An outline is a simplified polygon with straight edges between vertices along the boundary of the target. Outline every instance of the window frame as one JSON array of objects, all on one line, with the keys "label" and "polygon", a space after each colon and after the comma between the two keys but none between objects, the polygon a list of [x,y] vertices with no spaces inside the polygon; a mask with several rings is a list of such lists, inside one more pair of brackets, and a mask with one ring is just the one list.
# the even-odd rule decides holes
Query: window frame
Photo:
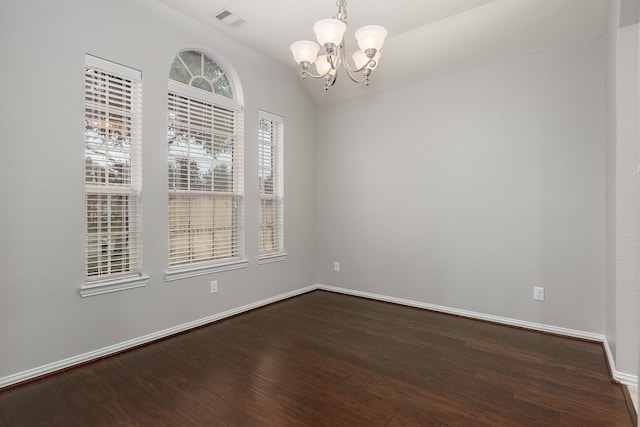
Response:
[{"label": "window frame", "polygon": [[[146,286],[150,277],[143,275],[142,262],[142,168],[141,160],[142,144],[141,124],[142,118],[142,73],[138,70],[90,55],[85,53],[84,94],[85,146],[85,170],[84,174],[85,192],[85,228],[84,283],[80,288],[80,296],[86,297]],[[120,153],[124,159],[128,158],[130,163],[129,177],[125,175],[124,182],[113,184],[105,182],[103,185],[87,182],[88,172],[94,173],[93,158],[89,157],[92,166],[87,165],[87,152],[99,150],[100,144],[92,143],[87,132],[89,121],[99,121],[101,126],[93,130],[101,129],[105,134],[110,133],[110,115],[121,117],[121,130],[112,133],[117,135],[129,131],[129,149],[113,150]],[[130,100],[121,108],[106,105],[102,109],[98,98],[91,100],[89,69],[97,70],[113,81],[121,80],[127,83],[110,85],[105,98],[111,98],[113,102]],[[90,257],[94,256],[92,250],[98,241],[107,240],[106,258],[102,249],[96,249],[96,265],[104,259],[109,270],[115,264],[116,252],[112,253],[110,248],[113,244],[122,246],[127,254],[127,268],[122,267],[123,261],[119,260],[123,271],[115,272],[90,274]],[[112,197],[121,197],[126,200],[126,210],[122,210],[121,231],[111,231]],[[104,196],[107,201],[107,231],[102,231],[102,220],[95,220],[96,236],[91,240],[89,230],[94,221],[89,222],[89,216],[96,217],[99,202]],[[95,210],[88,201],[93,195],[96,200]],[[107,166],[102,166],[106,181]],[[106,147],[104,156],[111,155]],[[130,84],[130,94],[125,91]],[[94,238],[96,243],[90,244]],[[123,93],[118,92],[124,87]]]},{"label": "window frame", "polygon": [[[285,139],[284,117],[259,109],[258,130],[258,193],[259,197],[258,250],[257,263],[262,264],[284,261],[288,255],[285,250],[284,221],[284,143]],[[265,250],[265,233],[269,228],[273,229],[270,233],[273,246],[273,250]],[[265,167],[272,178],[270,187],[261,181],[261,177],[265,172]],[[263,132],[263,122],[270,122],[271,131],[267,141]],[[269,214],[264,209],[268,202],[273,205]],[[268,146],[269,159],[265,159],[265,146]],[[271,221],[265,222],[269,216]]]},{"label": "window frame", "polygon": [[[235,100],[213,92],[208,92],[171,79],[169,78],[167,98],[168,114],[172,96],[185,97],[192,101],[208,105],[214,109],[219,108],[233,111],[235,128],[233,150],[231,162],[233,175],[231,192],[217,192],[213,189],[204,191],[171,189],[168,178],[167,185],[169,209],[171,209],[171,198],[186,197],[201,197],[214,199],[222,195],[230,197],[237,211],[233,216],[235,224],[233,231],[236,255],[231,257],[220,259],[210,259],[193,262],[172,263],[171,252],[172,243],[171,228],[171,212],[169,212],[169,265],[164,275],[165,281],[171,281],[213,273],[244,268],[249,264],[245,256],[244,234],[245,230],[244,219],[244,111],[242,105]],[[167,115],[168,123],[167,144],[169,141],[169,114]],[[167,150],[167,158],[169,163],[171,157]],[[214,133],[212,127],[211,134],[213,140]],[[193,215],[189,209],[189,219]],[[201,51],[202,55],[207,54]]]}]

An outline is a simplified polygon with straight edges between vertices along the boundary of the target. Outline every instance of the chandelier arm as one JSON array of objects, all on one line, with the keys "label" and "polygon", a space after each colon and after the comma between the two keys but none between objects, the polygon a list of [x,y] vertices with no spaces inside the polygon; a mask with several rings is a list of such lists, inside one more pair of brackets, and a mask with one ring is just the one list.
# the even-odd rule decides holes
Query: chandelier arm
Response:
[{"label": "chandelier arm", "polygon": [[305,76],[310,76],[317,79],[318,78],[324,78],[331,73],[331,72],[333,68],[330,68],[326,73],[322,74],[314,74],[314,73],[310,71],[310,63],[305,61],[301,63],[302,67],[302,70],[300,71],[300,75],[303,80],[307,77]]},{"label": "chandelier arm", "polygon": [[325,78],[326,76],[330,74],[331,70],[330,70],[324,74],[315,74],[307,69],[308,70],[302,70],[300,73],[302,77],[302,75],[306,76],[310,76],[314,78]]},{"label": "chandelier arm", "polygon": [[324,90],[326,91],[332,86],[335,84],[337,77],[337,73],[332,74],[334,75],[327,75],[325,78]]},{"label": "chandelier arm", "polygon": [[369,79],[369,75],[367,75],[364,77],[360,79],[355,78],[351,71],[350,71],[346,68],[345,68],[347,76],[354,82],[357,83],[367,82]]},{"label": "chandelier arm", "polygon": [[[369,82],[369,77],[371,73],[372,68],[375,67],[376,61],[371,58],[362,67],[355,69],[351,67],[345,57],[344,40],[343,40],[339,47],[340,51],[340,55],[342,62],[345,66],[346,73],[351,80],[355,83],[360,83],[364,82],[367,86]],[[360,79],[356,78],[355,75],[356,74],[364,71],[364,77]],[[375,51],[373,54],[375,55]]]},{"label": "chandelier arm", "polygon": [[354,73],[361,72],[367,68],[373,69],[376,65],[376,61],[373,59],[377,52],[377,49],[367,49],[365,53],[367,56],[368,60],[362,67],[355,69],[351,68],[348,62],[344,56],[344,51],[343,47],[344,41],[343,41],[340,46],[342,49],[342,59],[344,63],[347,70]]},{"label": "chandelier arm", "polygon": [[352,69],[346,61],[344,62],[345,64],[345,68],[348,72],[352,73],[356,73],[361,72],[368,68],[373,69],[376,65],[376,61],[372,59],[370,59],[367,63],[360,68],[356,69]]},{"label": "chandelier arm", "polygon": [[[338,55],[343,56],[342,51],[342,45],[337,49],[340,49],[340,51],[334,55],[328,55],[327,57],[330,64],[330,68],[328,72],[327,73],[331,72],[332,70],[335,71],[338,69],[340,62]],[[344,58],[343,61],[344,63]]]}]

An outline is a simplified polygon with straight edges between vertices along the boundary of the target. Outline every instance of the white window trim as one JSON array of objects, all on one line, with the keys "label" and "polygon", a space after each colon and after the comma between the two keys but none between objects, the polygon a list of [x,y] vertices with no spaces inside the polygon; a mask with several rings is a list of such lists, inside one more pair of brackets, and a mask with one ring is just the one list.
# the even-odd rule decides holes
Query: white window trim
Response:
[{"label": "white window trim", "polygon": [[287,258],[288,254],[285,252],[278,252],[280,253],[271,254],[267,254],[258,256],[257,261],[258,265],[268,264],[271,263],[285,261]]},{"label": "white window trim", "polygon": [[113,280],[99,281],[83,285],[80,289],[80,294],[82,298],[130,289],[131,289],[147,286],[150,277],[145,275],[137,275],[130,277],[126,277]]},{"label": "white window trim", "polygon": [[[119,277],[113,277],[93,280],[85,278],[85,283],[80,287],[79,292],[82,298],[116,292],[124,290],[137,288],[146,286],[148,284],[150,277],[142,273],[142,235],[138,234],[139,238],[136,245],[138,253],[137,255],[139,272],[135,273],[129,273]],[[85,54],[85,66],[94,67],[106,72],[112,73],[137,82],[141,85],[142,80],[140,71],[87,54]],[[138,199],[138,203],[141,203],[141,186],[139,183],[137,188],[132,188],[131,192],[137,194]],[[137,219],[138,227],[142,227],[142,209],[139,205]],[[138,144],[138,167],[141,167],[141,148]],[[141,136],[141,124],[139,123],[138,135]],[[137,108],[141,108],[141,100],[138,100],[138,104]],[[141,145],[141,138],[136,142]],[[139,171],[140,179],[142,174]]]},{"label": "white window trim", "polygon": [[[242,173],[238,175],[238,180],[233,185],[240,190],[234,195],[240,198],[242,205],[241,214],[238,220],[240,221],[239,234],[240,252],[241,256],[235,259],[225,259],[221,261],[205,261],[199,264],[169,266],[164,275],[165,282],[169,282],[187,278],[195,277],[227,271],[246,268],[249,262],[244,255],[245,244],[244,239],[245,234],[244,211],[244,177],[245,165],[241,164]],[[208,93],[185,84],[169,79],[168,84],[169,94],[171,92],[210,104],[214,99],[216,105],[236,112],[240,127],[237,134],[241,140],[242,144],[242,154],[244,151],[244,106],[237,101],[215,93]],[[241,162],[244,162],[244,156],[241,154]]]},{"label": "white window trim", "polygon": [[[257,260],[258,265],[262,265],[277,262],[281,262],[286,260],[288,255],[284,247],[285,243],[284,228],[284,218],[280,218],[279,221],[281,229],[277,231],[281,234],[281,247],[278,252],[258,253]],[[278,170],[273,170],[272,173],[278,173],[276,184],[279,188],[277,194],[273,194],[270,198],[276,200],[284,197],[283,192],[284,188],[284,178],[283,174],[284,166],[283,162],[284,150],[284,141],[279,141],[278,154],[277,158],[279,163],[276,168]],[[266,120],[276,123],[280,126],[284,127],[284,118],[269,112],[263,110],[259,110],[259,121]],[[259,199],[261,200],[266,197],[259,192]],[[281,216],[284,216],[284,208],[282,208]],[[282,134],[284,134],[284,129],[282,129]],[[285,202],[282,199],[281,203]]]},{"label": "white window trim", "polygon": [[243,112],[243,106],[234,100],[215,93],[205,92],[199,89],[172,80],[168,80],[168,87],[170,92],[174,92],[207,103],[211,103],[211,99],[215,99],[215,102],[218,106],[239,112]]},{"label": "white window trim", "polygon": [[188,278],[227,271],[246,268],[249,262],[247,259],[239,259],[237,260],[227,261],[216,264],[204,263],[200,265],[190,265],[189,267],[175,268],[171,268],[166,271],[163,278],[168,282]]}]

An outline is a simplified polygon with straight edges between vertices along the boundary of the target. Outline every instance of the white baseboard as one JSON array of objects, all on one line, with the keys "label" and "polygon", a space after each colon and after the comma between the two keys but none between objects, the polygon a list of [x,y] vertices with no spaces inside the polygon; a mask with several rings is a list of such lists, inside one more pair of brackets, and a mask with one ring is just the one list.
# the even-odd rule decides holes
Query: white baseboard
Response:
[{"label": "white baseboard", "polygon": [[554,326],[498,316],[426,303],[383,295],[324,285],[318,285],[318,289],[355,296],[429,310],[507,325],[548,333],[581,339],[589,340],[602,343],[604,348],[613,379],[627,385],[634,386],[638,385],[638,376],[617,371],[615,368],[615,361],[607,340],[605,335]]},{"label": "white baseboard", "polygon": [[615,365],[615,360],[607,339],[605,336],[602,342],[605,352],[609,366],[611,370],[613,378],[623,384],[630,386],[637,387],[638,385],[638,376],[622,372],[616,370]]},{"label": "white baseboard", "polygon": [[138,346],[201,326],[217,321],[286,299],[318,289],[318,285],[313,285],[308,287],[289,292],[210,316],[127,341],[55,362],[15,374],[0,378],[0,389],[6,387],[46,375],[84,363],[121,352]]},{"label": "white baseboard", "polygon": [[607,359],[614,379],[626,385],[638,386],[638,376],[616,371],[614,359],[606,338],[604,335],[519,320],[453,308],[377,294],[324,285],[313,285],[259,301],[220,313],[150,334],[93,351],[65,359],[15,374],[0,378],[0,389],[6,387],[46,375],[84,363],[127,350],[144,344],[211,323],[267,305],[319,289],[339,293],[408,306],[425,309],[513,326],[576,338],[590,340],[603,343]]}]

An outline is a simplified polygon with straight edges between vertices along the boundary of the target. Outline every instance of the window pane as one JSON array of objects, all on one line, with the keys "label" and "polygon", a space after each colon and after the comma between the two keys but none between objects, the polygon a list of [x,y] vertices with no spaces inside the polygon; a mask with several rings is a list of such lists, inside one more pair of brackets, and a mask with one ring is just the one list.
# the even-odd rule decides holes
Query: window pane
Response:
[{"label": "window pane", "polygon": [[198,76],[202,75],[202,55],[200,52],[192,51],[184,51],[179,54],[180,57],[186,65],[192,76]]},{"label": "window pane", "polygon": [[258,130],[258,172],[260,201],[259,220],[259,254],[264,255],[284,252],[283,187],[283,119],[260,111],[260,120]]},{"label": "window pane", "polygon": [[199,89],[208,92],[213,92],[231,99],[234,97],[231,83],[221,68],[209,57],[200,52],[190,50],[181,52],[177,55],[172,63],[169,74],[170,79]]},{"label": "window pane", "polygon": [[87,276],[101,276],[129,271],[130,265],[130,254],[129,250],[130,224],[129,218],[130,202],[128,196],[116,195],[108,195],[96,193],[88,193],[86,202],[87,208],[86,234],[87,246]]},{"label": "window pane", "polygon": [[214,82],[214,90],[216,94],[222,95],[226,97],[233,98],[233,92],[230,84],[226,76],[223,76]]},{"label": "window pane", "polygon": [[191,64],[195,65],[195,57],[203,59],[204,68],[203,75],[198,75],[191,81],[191,85],[209,93],[196,99],[178,86],[172,86],[168,96],[168,165],[170,266],[185,266],[233,259],[242,255],[241,228],[241,196],[242,186],[240,182],[242,162],[241,111],[219,105],[219,98],[210,91],[217,78],[227,81],[223,71],[206,55],[181,52],[180,57],[190,57]]},{"label": "window pane", "polygon": [[205,56],[204,59],[204,77],[210,81],[214,81],[224,73],[220,67],[209,57]]},{"label": "window pane", "polygon": [[85,174],[86,196],[86,280],[109,279],[123,275],[140,274],[141,269],[138,252],[140,247],[139,224],[139,212],[140,172],[138,163],[140,146],[138,138],[139,134],[141,85],[140,72],[87,55],[85,73]]},{"label": "window pane", "polygon": [[212,85],[205,79],[201,77],[195,77],[191,83],[191,86],[210,92],[214,91],[213,90]]},{"label": "window pane", "polygon": [[172,63],[170,70],[170,77],[171,79],[188,85],[190,81],[191,76],[180,59],[176,55],[176,57]]}]

